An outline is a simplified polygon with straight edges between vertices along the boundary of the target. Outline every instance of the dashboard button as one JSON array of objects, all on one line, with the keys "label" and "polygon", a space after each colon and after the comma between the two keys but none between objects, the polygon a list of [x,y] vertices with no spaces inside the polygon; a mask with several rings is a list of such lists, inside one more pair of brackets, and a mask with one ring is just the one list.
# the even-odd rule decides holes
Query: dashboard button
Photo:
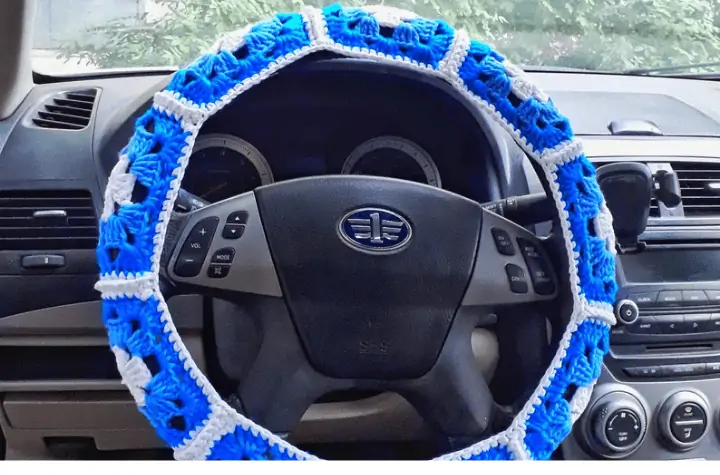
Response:
[{"label": "dashboard button", "polygon": [[505,268],[510,288],[513,293],[523,293],[523,294],[528,292],[528,286],[527,281],[524,270],[520,267],[516,265],[512,264],[507,264]]},{"label": "dashboard button", "polygon": [[682,332],[684,320],[682,315],[655,315],[653,318],[658,326],[660,333],[665,334],[678,334]]},{"label": "dashboard button", "polygon": [[658,295],[658,292],[644,292],[642,293],[632,293],[629,295],[629,299],[635,302],[639,306],[646,306],[651,305],[656,303]]},{"label": "dashboard button", "polygon": [[673,394],[664,401],[658,411],[657,420],[660,438],[668,445],[671,450],[680,451],[690,450],[701,440],[707,431],[710,409],[705,397],[693,391],[682,390]]},{"label": "dashboard button", "polygon": [[491,232],[496,248],[499,253],[503,255],[511,256],[515,255],[515,249],[512,241],[508,232],[500,228],[492,227]]},{"label": "dashboard button", "polygon": [[661,376],[681,377],[684,376],[696,376],[705,374],[705,370],[706,366],[705,363],[691,363],[687,364],[665,365],[660,366]]},{"label": "dashboard button", "polygon": [[208,252],[209,245],[215,233],[219,220],[217,217],[208,217],[201,220],[193,227],[185,241],[178,256],[175,266],[175,274],[181,277],[193,277],[199,274]]},{"label": "dashboard button", "polygon": [[543,256],[537,245],[528,239],[519,237],[517,241],[528,269],[533,287],[536,293],[540,295],[550,295],[555,291],[555,287],[550,267],[547,261]]},{"label": "dashboard button", "polygon": [[708,362],[707,364],[706,362],[705,374],[716,374],[720,373],[720,362]]},{"label": "dashboard button", "polygon": [[612,446],[620,448],[625,448],[633,446],[642,436],[643,430],[639,415],[634,411],[627,409],[621,409],[609,415],[605,428],[605,436]]},{"label": "dashboard button", "polygon": [[709,329],[708,331],[716,332],[720,331],[720,313],[713,313],[712,312],[711,317],[709,322],[706,322],[706,324]]},{"label": "dashboard button", "polygon": [[637,334],[660,334],[659,325],[652,319],[645,318],[638,320],[635,324],[628,326],[630,333]]},{"label": "dashboard button", "polygon": [[704,291],[708,299],[708,302],[712,304],[720,304],[720,290],[706,290]]},{"label": "dashboard button", "polygon": [[658,295],[657,302],[659,305],[666,306],[678,306],[682,304],[682,291],[660,291]]},{"label": "dashboard button", "polygon": [[624,368],[624,372],[629,376],[639,378],[653,378],[661,376],[660,368],[657,366],[645,366],[641,367],[636,367]]},{"label": "dashboard button", "polygon": [[208,277],[213,278],[223,278],[227,276],[229,272],[231,265],[216,264],[212,264],[208,267],[208,271],[207,273]]},{"label": "dashboard button", "polygon": [[707,304],[708,300],[707,296],[704,291],[700,290],[682,290],[682,299],[684,304],[695,305],[702,305]]},{"label": "dashboard button", "polygon": [[620,302],[616,303],[615,314],[618,320],[622,323],[626,325],[632,325],[638,320],[639,316],[639,310],[635,302],[628,300],[621,300]]},{"label": "dashboard button", "polygon": [[697,314],[685,314],[683,318],[683,327],[686,333],[697,333],[709,331],[708,329],[710,321],[711,314],[705,313],[699,313]]},{"label": "dashboard button", "polygon": [[226,224],[246,224],[248,219],[248,213],[245,211],[236,211],[229,214],[226,220]]},{"label": "dashboard button", "polygon": [[670,420],[670,427],[673,437],[677,440],[686,444],[695,442],[703,436],[707,427],[707,415],[704,409],[692,402],[686,402],[681,404],[672,412]]},{"label": "dashboard button", "polygon": [[211,259],[211,263],[226,264],[231,264],[234,258],[235,250],[234,248],[222,248],[214,253]]},{"label": "dashboard button", "polygon": [[232,239],[230,240],[238,239],[242,236],[245,230],[245,224],[226,224],[223,229],[222,233],[222,237],[226,239]]}]

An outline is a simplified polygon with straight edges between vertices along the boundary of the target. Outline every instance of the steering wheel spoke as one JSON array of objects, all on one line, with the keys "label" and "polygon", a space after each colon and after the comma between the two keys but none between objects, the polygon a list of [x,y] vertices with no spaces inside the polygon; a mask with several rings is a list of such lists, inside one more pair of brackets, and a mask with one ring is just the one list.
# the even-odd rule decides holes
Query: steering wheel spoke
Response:
[{"label": "steering wheel spoke", "polygon": [[462,303],[463,307],[486,306],[496,307],[552,300],[558,296],[558,279],[544,250],[541,240],[526,229],[485,209],[479,246],[472,275]]},{"label": "steering wheel spoke", "polygon": [[391,388],[404,397],[432,424],[443,434],[449,437],[478,438],[486,432],[491,421],[494,404],[494,400],[487,383],[478,365],[470,343],[471,335],[478,323],[478,313],[463,312],[458,314],[451,328],[441,352],[433,368],[423,377],[413,380],[397,382]]},{"label": "steering wheel spoke", "polygon": [[167,277],[176,284],[205,289],[208,293],[221,296],[233,293],[248,293],[278,297],[283,295],[269,250],[254,193],[249,192],[186,214],[174,214],[168,227],[170,236],[168,240],[172,245],[166,247],[163,260]]}]

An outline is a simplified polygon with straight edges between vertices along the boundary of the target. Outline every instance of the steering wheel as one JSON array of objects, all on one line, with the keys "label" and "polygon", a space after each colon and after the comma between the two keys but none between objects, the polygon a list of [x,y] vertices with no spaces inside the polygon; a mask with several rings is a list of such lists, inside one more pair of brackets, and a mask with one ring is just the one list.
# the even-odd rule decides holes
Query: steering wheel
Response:
[{"label": "steering wheel", "polygon": [[[107,185],[97,253],[101,274],[96,287],[103,297],[103,318],[122,378],[140,409],[179,459],[314,459],[272,432],[288,432],[317,397],[329,391],[355,387],[388,390],[401,394],[445,435],[478,437],[487,433],[494,400],[467,344],[479,316],[494,309],[558,298],[571,299],[569,321],[552,362],[524,407],[506,430],[471,446],[446,455],[442,459],[548,459],[586,407],[609,345],[609,327],[615,323],[611,306],[616,290],[614,262],[615,246],[611,218],[590,165],[566,118],[559,114],[550,99],[529,81],[525,74],[487,46],[440,20],[426,20],[406,11],[389,8],[345,8],[336,4],[320,9],[305,7],[301,13],[285,14],[229,34],[190,66],[175,73],[167,89],[155,95],[152,107],[137,120],[134,136],[121,154]],[[538,165],[548,194],[556,204],[565,245],[567,276],[556,277],[536,236],[459,195],[424,185],[380,177],[322,176],[275,183],[180,216],[172,210],[194,142],[204,122],[238,96],[296,60],[321,50],[403,66],[419,74],[436,75],[451,84],[477,109],[500,124]],[[227,404],[197,367],[178,334],[160,287],[165,280],[191,287],[199,293],[238,301],[262,328],[263,340],[258,356],[239,389],[241,412]],[[228,321],[230,339],[240,331]]]}]

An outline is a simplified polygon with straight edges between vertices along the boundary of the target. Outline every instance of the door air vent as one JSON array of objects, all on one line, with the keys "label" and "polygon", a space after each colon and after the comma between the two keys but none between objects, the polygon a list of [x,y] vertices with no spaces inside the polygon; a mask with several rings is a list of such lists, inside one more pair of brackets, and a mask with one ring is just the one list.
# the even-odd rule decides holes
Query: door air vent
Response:
[{"label": "door air vent", "polygon": [[85,89],[60,93],[53,96],[41,106],[32,119],[33,124],[41,128],[67,130],[81,130],[85,128],[89,125],[97,96],[97,89]]},{"label": "door air vent", "polygon": [[54,250],[95,249],[98,235],[97,220],[94,204],[90,192],[86,190],[0,190],[0,250],[19,250],[23,251]]}]

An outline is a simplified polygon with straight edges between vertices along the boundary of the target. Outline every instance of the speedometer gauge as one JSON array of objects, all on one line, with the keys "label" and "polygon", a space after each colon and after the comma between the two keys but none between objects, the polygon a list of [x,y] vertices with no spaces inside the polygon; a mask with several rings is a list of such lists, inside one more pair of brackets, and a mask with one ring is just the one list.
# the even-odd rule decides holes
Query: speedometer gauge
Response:
[{"label": "speedometer gauge", "polygon": [[441,184],[440,176],[436,165],[429,154],[418,145],[411,141],[397,136],[382,136],[365,141],[352,151],[342,168],[342,174],[350,174],[380,176],[394,178],[423,183],[440,188]]},{"label": "speedometer gauge", "polygon": [[197,138],[183,181],[183,188],[189,192],[211,202],[217,202],[273,182],[273,176],[269,164],[260,152],[248,142],[235,136],[224,134],[209,134]]}]

